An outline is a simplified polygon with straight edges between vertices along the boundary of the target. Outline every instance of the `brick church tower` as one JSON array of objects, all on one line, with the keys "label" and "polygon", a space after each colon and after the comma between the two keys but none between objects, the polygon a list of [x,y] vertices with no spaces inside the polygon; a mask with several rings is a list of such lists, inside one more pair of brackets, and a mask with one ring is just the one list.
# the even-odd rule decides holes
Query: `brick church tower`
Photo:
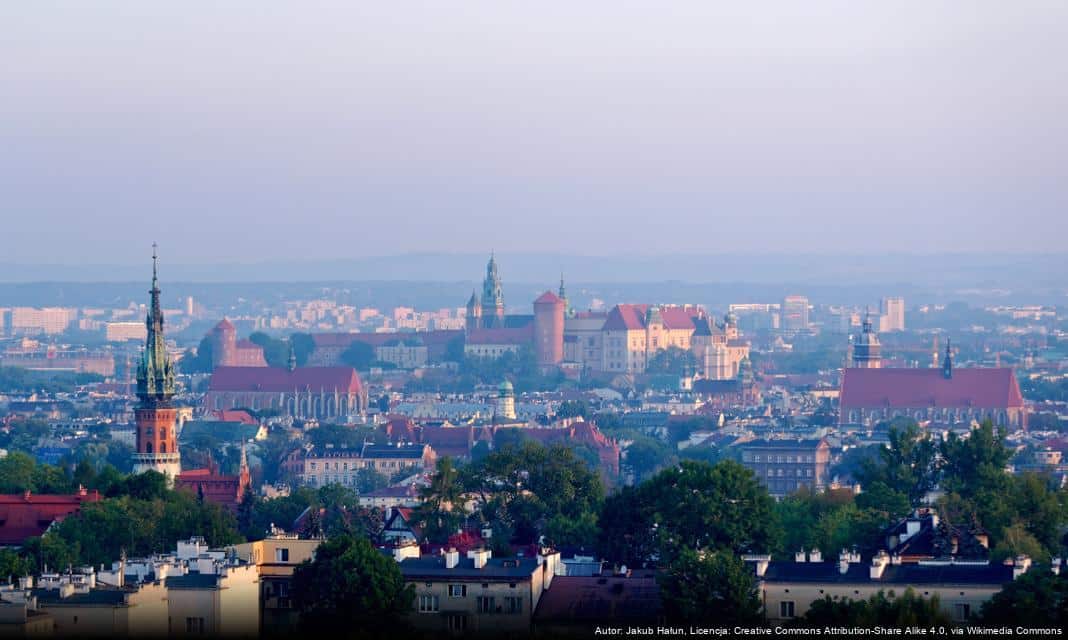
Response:
[{"label": "brick church tower", "polygon": [[180,456],[177,443],[176,425],[177,411],[172,402],[175,389],[175,373],[165,348],[163,329],[163,320],[157,276],[157,259],[155,243],[153,249],[153,268],[152,287],[150,291],[150,307],[146,318],[147,334],[146,344],[137,371],[137,395],[140,400],[135,411],[136,421],[136,452],[133,456],[134,474],[152,470],[167,475],[168,484],[173,484],[174,479],[180,472]]}]

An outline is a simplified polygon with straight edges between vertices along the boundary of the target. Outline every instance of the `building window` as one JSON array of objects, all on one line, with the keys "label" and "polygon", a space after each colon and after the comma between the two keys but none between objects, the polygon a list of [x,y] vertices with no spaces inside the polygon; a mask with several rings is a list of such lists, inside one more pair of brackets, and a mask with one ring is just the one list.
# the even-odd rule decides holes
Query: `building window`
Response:
[{"label": "building window", "polygon": [[495,600],[493,596],[479,596],[477,600],[477,607],[478,613],[482,614],[495,613]]},{"label": "building window", "polygon": [[780,604],[780,618],[793,618],[795,615],[795,603],[792,601],[781,601]]},{"label": "building window", "polygon": [[450,632],[464,632],[467,628],[467,617],[463,614],[452,614],[447,617],[447,627]]},{"label": "building window", "polygon": [[275,551],[275,562],[289,562],[289,552],[288,548],[277,548]]},{"label": "building window", "polygon": [[504,608],[506,613],[515,614],[522,613],[522,598],[520,597],[509,596],[504,598]]},{"label": "building window", "polygon": [[418,612],[423,613],[428,613],[437,612],[439,609],[439,598],[435,595],[421,595],[419,598]]},{"label": "building window", "polygon": [[205,633],[204,624],[204,617],[186,617],[186,633],[194,633],[202,635]]},{"label": "building window", "polygon": [[970,604],[964,603],[958,603],[954,605],[954,619],[958,621],[965,621],[969,620],[971,612]]},{"label": "building window", "polygon": [[467,593],[467,585],[461,584],[450,584],[448,588],[448,593],[449,597],[456,598],[461,598],[466,597]]}]

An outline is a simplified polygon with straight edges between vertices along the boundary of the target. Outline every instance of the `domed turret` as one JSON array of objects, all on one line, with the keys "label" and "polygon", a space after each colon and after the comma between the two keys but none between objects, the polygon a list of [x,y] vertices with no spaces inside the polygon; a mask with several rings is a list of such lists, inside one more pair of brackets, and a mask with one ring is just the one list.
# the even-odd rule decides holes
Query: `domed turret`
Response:
[{"label": "domed turret", "polygon": [[510,381],[504,380],[498,385],[498,393],[495,405],[495,419],[502,420],[516,420],[514,393],[514,387]]},{"label": "domed turret", "polygon": [[881,368],[881,345],[873,327],[870,316],[866,315],[862,327],[862,333],[854,340],[853,349],[853,366],[857,368]]}]

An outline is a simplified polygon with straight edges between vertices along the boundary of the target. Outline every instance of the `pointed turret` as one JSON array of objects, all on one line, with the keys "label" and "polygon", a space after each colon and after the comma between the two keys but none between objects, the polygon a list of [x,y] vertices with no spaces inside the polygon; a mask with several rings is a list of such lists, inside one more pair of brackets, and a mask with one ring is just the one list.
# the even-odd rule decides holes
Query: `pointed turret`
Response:
[{"label": "pointed turret", "polygon": [[157,404],[164,404],[170,401],[175,391],[175,374],[165,347],[163,327],[164,321],[160,300],[160,290],[158,284],[158,266],[157,245],[153,243],[153,269],[149,308],[146,318],[147,337],[137,376],[137,395],[144,405]]}]

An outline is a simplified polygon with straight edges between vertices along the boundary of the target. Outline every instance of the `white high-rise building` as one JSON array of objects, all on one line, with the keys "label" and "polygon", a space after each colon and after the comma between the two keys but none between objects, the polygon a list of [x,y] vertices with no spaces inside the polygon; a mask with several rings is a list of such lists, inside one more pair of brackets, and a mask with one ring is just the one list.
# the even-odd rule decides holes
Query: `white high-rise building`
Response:
[{"label": "white high-rise building", "polygon": [[905,303],[903,297],[888,297],[881,300],[880,332],[900,331],[904,331],[905,327]]}]

